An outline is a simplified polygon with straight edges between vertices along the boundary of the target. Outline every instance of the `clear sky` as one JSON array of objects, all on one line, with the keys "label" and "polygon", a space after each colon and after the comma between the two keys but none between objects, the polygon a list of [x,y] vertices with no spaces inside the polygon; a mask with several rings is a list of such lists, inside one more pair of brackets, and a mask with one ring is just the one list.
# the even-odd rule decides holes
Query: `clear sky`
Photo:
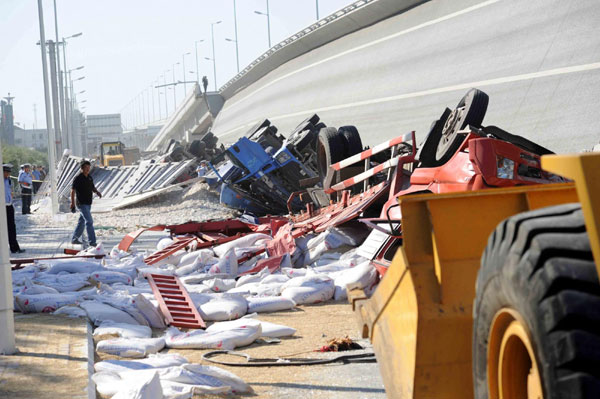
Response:
[{"label": "clear sky", "polygon": [[[176,80],[182,80],[182,54],[190,52],[184,59],[188,80],[195,80],[196,67],[194,41],[205,40],[198,44],[199,75],[209,77],[209,90],[214,88],[212,61],[206,61],[205,57],[212,58],[210,23],[222,19],[222,23],[214,26],[218,86],[222,85],[236,74],[235,43],[226,41],[226,37],[234,40],[233,0],[57,0],[59,37],[66,37],[83,31],[82,36],[69,40],[67,47],[67,62],[69,70],[84,65],[84,69],[72,73],[73,79],[86,76],[74,84],[75,92],[86,92],[77,96],[86,114],[118,113],[123,112],[125,121],[132,110],[132,100],[152,85],[167,69],[167,83],[173,81],[173,64],[179,62],[175,67]],[[13,95],[15,121],[21,126],[32,128],[37,119],[37,128],[46,126],[40,49],[36,44],[40,39],[37,0],[0,0],[0,96]],[[240,70],[268,48],[266,16],[254,14],[255,10],[266,12],[266,0],[237,0],[237,11]],[[316,20],[316,0],[269,0],[271,19],[271,43],[275,44],[310,24]],[[55,40],[53,0],[43,0],[46,40]],[[349,4],[353,0],[318,0],[321,18]],[[173,92],[171,88],[167,92],[169,112],[173,110]],[[154,115],[158,119],[158,92],[155,88]],[[182,85],[176,87],[178,104],[183,97],[184,90]],[[161,98],[163,118],[165,113],[164,93]],[[34,118],[34,103],[37,107],[37,118]],[[151,98],[149,89],[143,96]]]}]

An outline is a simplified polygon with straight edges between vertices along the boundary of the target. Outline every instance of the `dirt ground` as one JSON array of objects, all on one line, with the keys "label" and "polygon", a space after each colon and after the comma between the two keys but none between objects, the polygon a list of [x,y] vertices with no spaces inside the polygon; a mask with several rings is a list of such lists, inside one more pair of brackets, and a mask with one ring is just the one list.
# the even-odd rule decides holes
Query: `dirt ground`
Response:
[{"label": "dirt ground", "polygon": [[24,314],[15,313],[15,333],[18,352],[14,355],[0,357],[0,398],[22,399],[43,398],[89,398],[86,390],[88,383],[87,321],[80,319],[71,319],[61,316],[54,316],[46,314]]},{"label": "dirt ground", "polygon": [[[371,352],[368,342],[360,340],[356,319],[349,304],[345,302],[339,303],[329,302],[324,304],[305,306],[300,306],[291,311],[259,314],[259,319],[292,327],[298,330],[294,336],[282,339],[278,344],[256,343],[236,350],[258,358],[289,357],[323,357],[327,358],[341,355]],[[238,375],[254,389],[255,393],[243,395],[242,397],[279,398],[283,397],[290,398],[347,398],[351,397],[374,398],[385,397],[377,363],[354,365],[338,364],[286,367],[231,367],[218,365]],[[365,347],[365,351],[336,352],[327,354],[313,352],[332,339],[348,336]],[[201,360],[202,354],[211,350],[196,350],[170,349],[162,352],[178,353],[186,357],[191,363],[213,364]],[[96,361],[117,357],[96,353]],[[236,361],[238,358],[220,357],[219,360]],[[202,398],[214,397],[206,395]]]}]

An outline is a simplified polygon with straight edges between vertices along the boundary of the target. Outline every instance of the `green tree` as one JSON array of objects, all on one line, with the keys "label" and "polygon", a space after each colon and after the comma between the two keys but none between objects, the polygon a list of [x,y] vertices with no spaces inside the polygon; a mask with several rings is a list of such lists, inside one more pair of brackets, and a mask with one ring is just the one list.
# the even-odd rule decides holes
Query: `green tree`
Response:
[{"label": "green tree", "polygon": [[2,159],[4,163],[11,163],[13,166],[12,176],[17,176],[19,172],[19,168],[21,164],[28,163],[38,165],[43,165],[47,171],[48,161],[47,154],[42,152],[22,147],[2,145]]}]

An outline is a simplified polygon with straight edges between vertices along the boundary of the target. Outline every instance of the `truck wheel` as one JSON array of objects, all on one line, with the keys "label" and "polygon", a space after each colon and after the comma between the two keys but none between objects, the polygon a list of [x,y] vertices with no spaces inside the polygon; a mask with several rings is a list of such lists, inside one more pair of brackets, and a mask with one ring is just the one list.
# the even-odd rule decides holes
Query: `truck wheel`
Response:
[{"label": "truck wheel", "polygon": [[338,129],[334,127],[327,127],[320,130],[317,145],[317,161],[319,173],[321,180],[324,184],[324,188],[328,188],[332,181],[328,176],[329,166],[343,159],[344,155],[344,147],[343,136],[338,133]]},{"label": "truck wheel", "polygon": [[478,274],[474,307],[473,342],[473,375],[475,398],[600,398],[600,286],[581,209],[579,204],[567,204],[537,210],[512,216],[501,223],[490,237],[481,261],[482,266]]},{"label": "truck wheel", "polygon": [[468,124],[476,127],[480,127],[486,112],[489,98],[487,94],[477,89],[470,89],[460,101],[447,120],[443,128],[436,152],[436,159],[440,165],[448,161],[458,149],[462,143],[464,137],[458,135],[458,131],[465,128]]},{"label": "truck wheel", "polygon": [[344,158],[346,158],[359,153],[363,151],[362,141],[359,132],[355,126],[343,126],[338,129],[338,133],[343,136],[344,140]]}]

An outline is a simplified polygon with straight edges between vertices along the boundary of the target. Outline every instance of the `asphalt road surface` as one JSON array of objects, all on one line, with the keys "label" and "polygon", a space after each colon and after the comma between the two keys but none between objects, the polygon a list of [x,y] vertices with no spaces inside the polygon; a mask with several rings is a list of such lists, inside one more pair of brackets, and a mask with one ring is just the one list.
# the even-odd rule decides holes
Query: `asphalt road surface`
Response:
[{"label": "asphalt road surface", "polygon": [[490,94],[490,101],[484,125],[496,125],[515,134],[520,134],[557,152],[574,152],[590,148],[600,141],[600,0],[490,0],[486,1],[450,0],[434,0],[325,45],[286,63],[227,100],[212,129],[223,142],[231,142],[258,120],[267,116],[284,135],[308,115],[316,111],[329,126],[356,125],[365,144],[372,145],[415,129],[418,143],[422,140],[432,120],[437,119],[447,105],[452,109],[469,88],[476,87]]}]

